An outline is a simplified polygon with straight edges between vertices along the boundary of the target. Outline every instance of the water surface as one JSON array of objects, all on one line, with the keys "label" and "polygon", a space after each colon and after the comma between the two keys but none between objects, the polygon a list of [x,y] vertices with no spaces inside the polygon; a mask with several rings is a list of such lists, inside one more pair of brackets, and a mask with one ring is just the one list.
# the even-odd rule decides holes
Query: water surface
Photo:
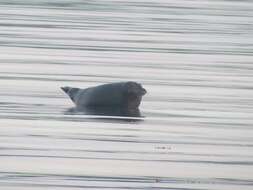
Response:
[{"label": "water surface", "polygon": [[[246,1],[154,0],[140,1],[132,0],[68,1],[62,0],[18,1],[7,1],[1,0],[0,5],[0,186],[4,190],[77,189],[167,189],[190,190],[223,190],[252,189],[253,185],[253,59],[253,2]],[[74,106],[69,98],[61,91],[60,86],[88,87],[99,84],[129,80],[141,82],[147,91],[140,108],[143,118],[111,116],[68,112]]]}]

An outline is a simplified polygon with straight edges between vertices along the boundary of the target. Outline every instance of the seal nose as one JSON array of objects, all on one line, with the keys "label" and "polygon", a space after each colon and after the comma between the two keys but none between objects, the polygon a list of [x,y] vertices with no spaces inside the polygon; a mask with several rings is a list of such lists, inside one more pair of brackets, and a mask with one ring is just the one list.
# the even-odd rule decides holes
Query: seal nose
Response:
[{"label": "seal nose", "polygon": [[142,88],[141,90],[141,94],[144,95],[147,93],[146,89]]}]

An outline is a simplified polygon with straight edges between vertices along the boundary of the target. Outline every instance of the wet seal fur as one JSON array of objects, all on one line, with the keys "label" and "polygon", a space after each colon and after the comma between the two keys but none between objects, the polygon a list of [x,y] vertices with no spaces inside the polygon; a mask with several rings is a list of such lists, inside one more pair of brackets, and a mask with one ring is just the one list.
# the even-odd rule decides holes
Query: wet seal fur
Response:
[{"label": "wet seal fur", "polygon": [[76,106],[77,110],[95,110],[103,108],[114,108],[127,111],[132,113],[131,109],[132,110],[137,110],[141,102],[142,98],[146,93],[146,90],[142,86],[142,85],[136,82],[128,81],[130,82],[122,82],[106,84],[88,88],[84,89],[77,88],[71,87],[60,87],[70,98]]}]

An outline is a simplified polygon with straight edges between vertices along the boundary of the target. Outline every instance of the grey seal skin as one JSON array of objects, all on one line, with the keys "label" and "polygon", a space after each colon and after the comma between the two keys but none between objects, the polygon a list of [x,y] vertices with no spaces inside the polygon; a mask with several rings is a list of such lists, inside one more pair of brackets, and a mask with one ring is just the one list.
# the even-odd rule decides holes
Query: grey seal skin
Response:
[{"label": "grey seal skin", "polygon": [[146,94],[146,90],[142,86],[142,85],[136,82],[128,81],[130,82],[122,82],[106,84],[88,88],[84,89],[77,88],[71,87],[60,87],[70,98],[73,101],[77,108],[98,107],[118,107],[128,109],[126,110],[138,109],[142,99],[142,96]]},{"label": "grey seal skin", "polygon": [[[76,108],[69,108],[65,113],[65,114],[70,115],[80,114],[89,115],[108,116],[113,116],[130,117],[142,117],[142,116],[139,109],[127,109],[119,107],[94,107],[78,108],[74,107]],[[123,120],[132,121],[133,121],[132,119],[121,119]],[[109,118],[109,120],[113,120],[116,118]],[[117,120],[119,120],[118,117]]]}]

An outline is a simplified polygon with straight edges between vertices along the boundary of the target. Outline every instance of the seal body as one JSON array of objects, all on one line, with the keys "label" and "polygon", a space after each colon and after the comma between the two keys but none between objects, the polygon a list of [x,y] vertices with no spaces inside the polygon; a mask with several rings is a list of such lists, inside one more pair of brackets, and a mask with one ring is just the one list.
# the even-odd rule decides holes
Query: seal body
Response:
[{"label": "seal body", "polygon": [[106,84],[97,86],[84,89],[69,87],[62,87],[62,90],[68,95],[78,108],[93,107],[120,107],[130,109],[138,109],[142,98],[142,96],[146,94],[146,90],[138,83],[129,81],[131,82],[123,82]]}]

